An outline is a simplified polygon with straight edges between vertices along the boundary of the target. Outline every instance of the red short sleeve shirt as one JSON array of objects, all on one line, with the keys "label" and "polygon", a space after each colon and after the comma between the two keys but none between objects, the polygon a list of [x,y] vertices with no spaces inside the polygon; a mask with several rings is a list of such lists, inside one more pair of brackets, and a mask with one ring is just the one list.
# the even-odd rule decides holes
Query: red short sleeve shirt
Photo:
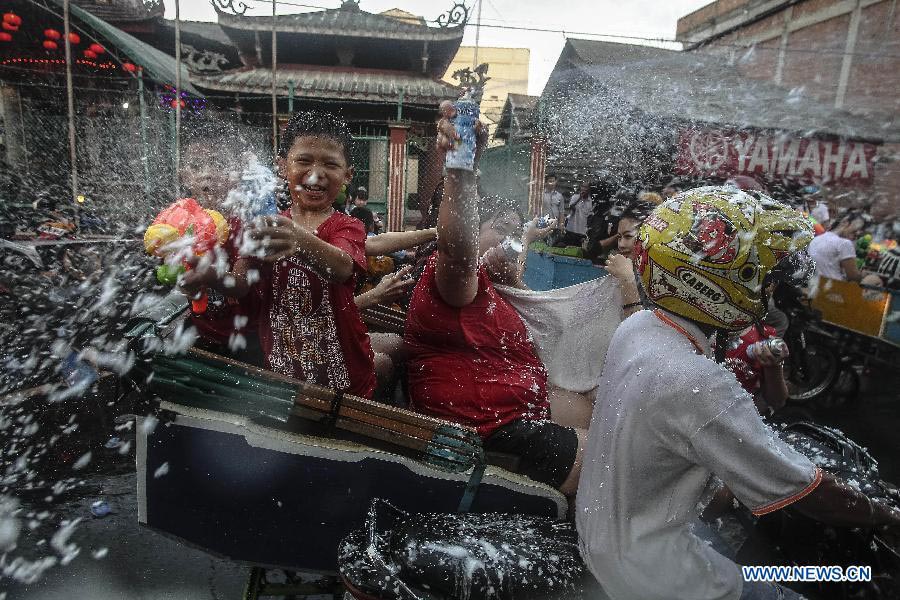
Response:
[{"label": "red short sleeve shirt", "polygon": [[317,237],[349,254],[355,264],[355,275],[342,284],[332,281],[309,266],[300,255],[296,254],[273,265],[259,263],[260,279],[255,288],[259,303],[258,326],[261,345],[269,368],[273,371],[306,381],[367,398],[371,397],[375,387],[374,358],[367,331],[354,300],[355,281],[365,270],[365,229],[360,221],[336,211],[315,232]]},{"label": "red short sleeve shirt", "polygon": [[535,351],[524,324],[515,309],[497,293],[483,269],[478,273],[479,289],[472,303],[459,309],[446,304],[437,291],[435,277],[435,256],[429,261],[412,297],[407,318],[404,341],[409,355],[408,370],[411,401],[414,408],[428,414],[477,428],[482,437],[487,437],[498,428],[516,419],[537,420],[549,419],[550,414],[546,388],[547,374]]}]

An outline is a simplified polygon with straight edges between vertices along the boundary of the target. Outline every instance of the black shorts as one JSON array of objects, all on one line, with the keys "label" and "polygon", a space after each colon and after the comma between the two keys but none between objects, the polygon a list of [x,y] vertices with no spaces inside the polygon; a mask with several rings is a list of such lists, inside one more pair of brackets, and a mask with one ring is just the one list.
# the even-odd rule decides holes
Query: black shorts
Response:
[{"label": "black shorts", "polygon": [[576,461],[578,445],[578,439],[575,429],[562,426],[549,421],[516,420],[498,429],[484,441],[484,450],[512,454],[520,458],[519,472],[536,481],[544,483],[558,489],[566,479]]}]

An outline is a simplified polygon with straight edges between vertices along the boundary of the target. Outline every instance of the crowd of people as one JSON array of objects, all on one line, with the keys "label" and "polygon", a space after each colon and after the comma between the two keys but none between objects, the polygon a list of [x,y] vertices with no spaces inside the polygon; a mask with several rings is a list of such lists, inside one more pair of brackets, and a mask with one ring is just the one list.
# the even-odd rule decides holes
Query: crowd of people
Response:
[{"label": "crowd of people", "polygon": [[[601,193],[593,182],[583,182],[568,200],[558,191],[556,175],[546,178],[541,215],[528,217],[517,200],[478,195],[476,170],[446,169],[433,228],[380,234],[362,186],[347,194],[353,175],[348,127],[338,116],[323,112],[303,112],[288,121],[276,160],[277,210],[265,216],[232,215],[228,242],[217,252],[190,258],[192,267],[179,279],[179,289],[192,298],[205,289],[211,299],[208,310],[191,315],[205,345],[298,379],[367,398],[382,398],[401,363],[407,376],[409,408],[475,428],[487,449],[517,455],[522,473],[570,498],[585,563],[610,598],[794,598],[796,594],[773,583],[743,582],[739,568],[705,523],[738,502],[759,516],[788,506],[822,521],[847,525],[900,527],[900,514],[823,472],[773,434],[763,418],[785,402],[782,353],[764,340],[777,337],[776,329],[764,323],[775,286],[803,286],[814,272],[837,279],[863,280],[854,239],[871,224],[859,213],[829,211],[810,188],[803,193],[803,214],[740,182],[678,191]],[[606,267],[616,288],[616,327],[595,386],[586,393],[551,384],[527,323],[502,290],[524,287],[525,256],[511,241],[581,246]],[[220,208],[240,182],[242,156],[224,156],[222,141],[205,137],[186,141],[182,184],[206,208]],[[368,332],[359,312],[370,305],[399,303],[407,311],[404,338]],[[449,114],[441,114],[438,147],[449,150],[459,139]],[[872,274],[894,283],[897,276],[877,266]],[[482,145],[487,134],[476,124],[476,136]],[[419,268],[407,263],[418,248]]]}]

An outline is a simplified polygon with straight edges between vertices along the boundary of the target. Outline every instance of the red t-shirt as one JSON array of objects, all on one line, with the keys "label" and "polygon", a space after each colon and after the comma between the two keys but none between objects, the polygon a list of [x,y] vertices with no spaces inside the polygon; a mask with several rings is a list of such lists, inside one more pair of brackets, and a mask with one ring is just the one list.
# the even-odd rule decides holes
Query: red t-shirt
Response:
[{"label": "red t-shirt", "polygon": [[761,335],[756,327],[751,327],[746,330],[730,344],[725,356],[724,366],[734,373],[738,381],[751,395],[758,391],[761,385],[763,366],[757,361],[750,358],[747,354],[747,348],[755,343],[769,338],[776,337],[776,330],[766,324]]},{"label": "red t-shirt", "polygon": [[[259,304],[258,325],[260,340],[268,368],[278,373],[366,398],[371,397],[375,387],[374,358],[367,331],[354,300],[354,293],[357,279],[366,269],[365,243],[366,233],[361,221],[335,211],[315,232],[317,237],[349,254],[355,264],[354,275],[342,283],[335,282],[314,270],[297,254],[274,264],[258,262],[260,278],[255,287]],[[290,217],[289,210],[282,215]]]},{"label": "red t-shirt", "polygon": [[[227,297],[213,290],[207,290],[208,298],[208,309],[202,314],[191,313],[191,319],[200,336],[218,344],[227,344],[232,336],[237,334],[244,335],[252,334],[256,328],[255,317],[256,309],[252,295],[239,299]],[[232,217],[229,221],[229,236],[222,248],[227,255],[229,267],[233,268],[235,261],[240,257],[240,249],[243,239],[243,225],[240,219]]]},{"label": "red t-shirt", "polygon": [[407,317],[404,341],[409,354],[408,373],[411,404],[416,410],[476,428],[481,436],[486,438],[498,428],[516,419],[547,420],[550,414],[546,388],[547,373],[536,353],[523,322],[513,307],[497,293],[482,267],[478,273],[478,291],[472,303],[460,308],[450,306],[440,297],[435,280],[436,255],[431,257],[413,293]]}]

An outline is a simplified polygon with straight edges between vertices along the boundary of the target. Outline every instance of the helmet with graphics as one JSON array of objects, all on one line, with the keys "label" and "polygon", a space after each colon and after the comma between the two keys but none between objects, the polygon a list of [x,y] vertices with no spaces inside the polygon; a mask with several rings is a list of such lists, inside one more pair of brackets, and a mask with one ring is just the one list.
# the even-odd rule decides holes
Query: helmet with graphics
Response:
[{"label": "helmet with graphics", "polygon": [[766,287],[776,279],[787,279],[792,285],[803,284],[815,268],[805,251],[813,236],[811,224],[801,214],[757,191],[744,191],[728,187],[702,187],[682,192],[659,205],[642,225],[632,254],[636,269],[648,298],[659,307],[695,322],[730,331],[738,331],[761,319],[766,313]]}]

